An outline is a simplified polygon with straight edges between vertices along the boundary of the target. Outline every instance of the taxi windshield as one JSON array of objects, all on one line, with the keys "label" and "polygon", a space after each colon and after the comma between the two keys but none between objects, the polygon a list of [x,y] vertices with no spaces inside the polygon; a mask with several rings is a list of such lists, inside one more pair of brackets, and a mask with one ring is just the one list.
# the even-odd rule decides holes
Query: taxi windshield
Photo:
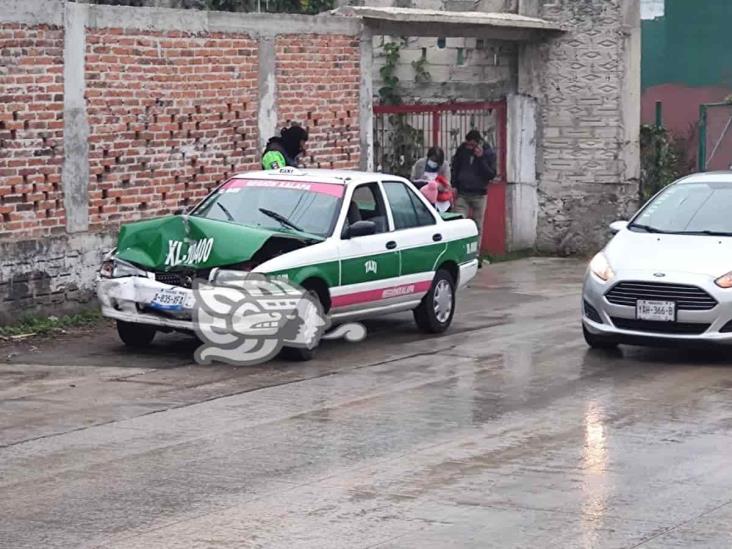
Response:
[{"label": "taxi windshield", "polygon": [[223,185],[190,213],[195,216],[276,230],[304,232],[323,237],[329,236],[334,228],[337,212],[344,189],[343,185],[321,183],[244,179],[232,179]]}]

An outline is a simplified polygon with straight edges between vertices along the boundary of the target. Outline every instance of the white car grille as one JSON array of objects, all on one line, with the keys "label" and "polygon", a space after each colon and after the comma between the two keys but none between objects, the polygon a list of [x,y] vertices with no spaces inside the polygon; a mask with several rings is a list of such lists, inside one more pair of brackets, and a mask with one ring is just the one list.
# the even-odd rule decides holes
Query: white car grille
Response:
[{"label": "white car grille", "polygon": [[678,310],[703,311],[710,310],[717,306],[717,301],[704,290],[696,286],[642,281],[623,281],[612,287],[606,294],[606,298],[611,304],[635,307],[638,300],[651,300],[672,301],[676,303]]}]

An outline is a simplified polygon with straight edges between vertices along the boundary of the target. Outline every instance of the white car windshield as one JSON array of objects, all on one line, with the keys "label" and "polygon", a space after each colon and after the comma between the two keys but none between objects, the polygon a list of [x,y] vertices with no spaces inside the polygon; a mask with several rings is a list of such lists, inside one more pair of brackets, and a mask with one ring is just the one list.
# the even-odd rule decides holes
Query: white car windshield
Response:
[{"label": "white car windshield", "polygon": [[299,231],[325,237],[330,235],[333,229],[340,202],[344,189],[343,185],[320,183],[246,179],[232,179],[223,185],[200,205],[192,211],[191,215],[217,220],[231,222],[274,230]]},{"label": "white car windshield", "polygon": [[732,180],[728,183],[711,182],[707,183],[687,183],[670,186],[647,205],[628,227],[635,231],[679,234],[732,236]]}]

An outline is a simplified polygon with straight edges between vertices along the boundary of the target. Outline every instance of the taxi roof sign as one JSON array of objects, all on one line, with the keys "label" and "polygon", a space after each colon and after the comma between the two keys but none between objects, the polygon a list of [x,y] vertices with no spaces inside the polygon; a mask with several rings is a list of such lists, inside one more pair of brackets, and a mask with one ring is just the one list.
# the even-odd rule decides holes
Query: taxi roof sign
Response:
[{"label": "taxi roof sign", "polygon": [[283,168],[279,169],[278,173],[282,175],[291,175],[300,176],[305,175],[305,173],[297,169],[298,168],[288,166]]}]

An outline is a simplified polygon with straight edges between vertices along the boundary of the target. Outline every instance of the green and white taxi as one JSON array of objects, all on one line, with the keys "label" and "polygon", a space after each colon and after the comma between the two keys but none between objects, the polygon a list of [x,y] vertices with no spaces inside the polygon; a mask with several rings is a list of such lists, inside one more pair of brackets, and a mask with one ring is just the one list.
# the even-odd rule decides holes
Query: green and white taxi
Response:
[{"label": "green and white taxi", "polygon": [[104,316],[117,320],[119,336],[128,346],[148,345],[157,331],[193,330],[191,312],[193,279],[212,280],[226,270],[253,272],[288,280],[317,295],[332,324],[412,309],[417,325],[426,332],[437,333],[448,329],[455,311],[455,291],[475,277],[478,266],[477,229],[473,221],[445,213],[443,219],[407,179],[376,173],[285,168],[281,170],[243,173],[228,180],[188,212],[127,224],[121,228],[116,249],[108,254],[100,269],[97,292]]}]

